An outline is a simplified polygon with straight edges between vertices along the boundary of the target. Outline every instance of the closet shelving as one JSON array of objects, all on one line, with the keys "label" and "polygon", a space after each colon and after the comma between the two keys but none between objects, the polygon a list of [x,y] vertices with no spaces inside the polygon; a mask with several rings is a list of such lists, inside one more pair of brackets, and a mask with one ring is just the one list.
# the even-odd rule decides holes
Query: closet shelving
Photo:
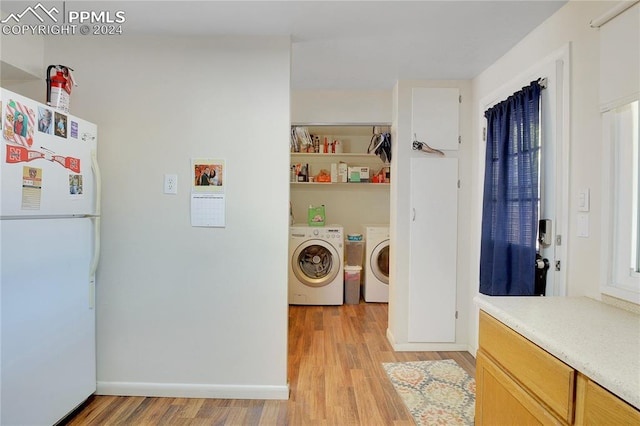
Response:
[{"label": "closet shelving", "polygon": [[[339,139],[342,146],[342,153],[291,152],[291,166],[298,163],[309,164],[312,176],[316,176],[322,169],[330,171],[332,163],[345,163],[350,167],[360,166],[369,167],[371,176],[378,172],[384,167],[390,165],[384,163],[377,155],[367,152],[374,131],[390,131],[389,123],[345,124],[329,124],[297,123],[291,127],[306,127],[310,135],[319,136],[322,150],[324,137],[327,136],[331,139]],[[390,183],[356,182],[291,182],[291,187],[327,189],[331,188],[350,189],[389,189]]]}]

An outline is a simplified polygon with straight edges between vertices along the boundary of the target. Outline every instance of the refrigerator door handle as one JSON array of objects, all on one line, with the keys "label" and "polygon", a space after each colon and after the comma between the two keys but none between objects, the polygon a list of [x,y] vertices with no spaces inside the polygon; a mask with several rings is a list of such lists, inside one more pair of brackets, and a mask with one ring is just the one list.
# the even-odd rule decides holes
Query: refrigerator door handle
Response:
[{"label": "refrigerator door handle", "polygon": [[100,170],[98,165],[96,151],[92,149],[91,154],[91,161],[96,185],[95,192],[95,205],[94,214],[91,218],[94,226],[94,243],[92,260],[90,265],[89,274],[89,305],[90,309],[93,309],[95,305],[95,276],[99,261],[100,255],[100,242],[101,236],[100,229],[101,219],[100,221],[101,207],[101,177]]},{"label": "refrigerator door handle", "polygon": [[96,150],[91,150],[91,163],[95,181],[95,203],[94,215],[99,216],[101,215],[101,185],[102,187],[101,178],[101,174],[99,166],[97,159],[97,155]]},{"label": "refrigerator door handle", "polygon": [[93,222],[94,228],[94,241],[92,261],[91,262],[89,272],[89,305],[90,309],[93,309],[95,305],[95,276],[100,256],[100,239],[101,235],[100,230],[100,216],[95,216],[90,218]]}]

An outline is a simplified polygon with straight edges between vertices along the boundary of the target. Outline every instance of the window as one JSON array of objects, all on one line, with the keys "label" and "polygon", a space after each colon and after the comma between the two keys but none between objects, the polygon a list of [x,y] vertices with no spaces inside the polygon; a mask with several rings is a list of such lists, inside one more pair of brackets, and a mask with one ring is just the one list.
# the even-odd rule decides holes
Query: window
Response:
[{"label": "window", "polygon": [[640,235],[638,167],[639,162],[638,143],[639,133],[638,126],[640,83],[640,29],[637,24],[640,17],[640,3],[624,1],[591,25],[599,28],[600,46],[600,108],[602,112],[603,147],[602,204],[602,263],[601,292],[640,305]]},{"label": "window", "polygon": [[640,304],[640,203],[639,166],[640,162],[639,137],[639,101],[632,102],[610,110],[603,114],[603,127],[605,147],[603,183],[603,215],[605,222],[603,229],[603,237],[606,242],[604,251],[606,272],[602,292]]},{"label": "window", "polygon": [[[630,142],[629,156],[630,160],[625,166],[626,168],[625,173],[628,173],[630,179],[627,187],[625,188],[628,193],[627,196],[630,201],[630,207],[628,212],[630,215],[630,235],[631,241],[628,245],[629,249],[629,261],[628,265],[632,275],[637,276],[640,272],[639,251],[638,248],[639,240],[638,236],[639,230],[638,222],[639,218],[639,181],[638,183],[639,176],[638,172],[640,159],[638,146],[639,134],[638,121],[639,123],[639,111],[638,113],[639,101],[629,104],[629,117],[621,123],[623,128],[621,129],[622,139]],[[625,135],[628,130],[630,135]]]},{"label": "window", "polygon": [[639,124],[640,120],[639,102],[637,101],[632,104],[632,144],[633,148],[632,157],[632,219],[631,224],[632,228],[631,259],[632,271],[636,274],[640,274],[640,177],[639,173],[640,165],[640,150],[639,146],[640,132]]}]

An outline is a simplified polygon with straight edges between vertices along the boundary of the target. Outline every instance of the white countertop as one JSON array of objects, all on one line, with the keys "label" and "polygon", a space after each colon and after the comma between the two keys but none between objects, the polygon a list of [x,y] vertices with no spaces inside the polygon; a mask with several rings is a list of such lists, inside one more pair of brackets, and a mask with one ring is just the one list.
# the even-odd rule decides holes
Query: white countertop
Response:
[{"label": "white countertop", "polygon": [[480,295],[473,299],[480,308],[517,332],[640,410],[640,315],[585,297],[500,297]]}]

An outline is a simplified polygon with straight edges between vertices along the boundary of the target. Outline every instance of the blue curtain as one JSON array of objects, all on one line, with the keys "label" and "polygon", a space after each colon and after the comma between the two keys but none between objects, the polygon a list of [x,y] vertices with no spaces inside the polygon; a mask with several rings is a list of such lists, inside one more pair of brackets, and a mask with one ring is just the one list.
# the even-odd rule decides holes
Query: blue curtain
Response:
[{"label": "blue curtain", "polygon": [[480,293],[497,296],[534,295],[534,280],[539,200],[538,185],[540,140],[539,136],[540,94],[541,88],[537,81],[531,84],[485,112],[488,121],[483,206],[480,272]]}]

